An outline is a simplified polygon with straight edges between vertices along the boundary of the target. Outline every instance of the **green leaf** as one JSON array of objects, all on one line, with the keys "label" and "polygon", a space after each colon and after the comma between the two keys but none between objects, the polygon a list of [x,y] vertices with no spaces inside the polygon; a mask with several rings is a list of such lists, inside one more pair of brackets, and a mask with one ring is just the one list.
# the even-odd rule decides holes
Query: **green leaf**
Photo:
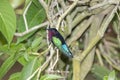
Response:
[{"label": "green leaf", "polygon": [[58,75],[51,74],[47,74],[43,76],[39,79],[42,80],[50,80],[64,78],[62,76]]},{"label": "green leaf", "polygon": [[43,37],[38,37],[40,38],[35,38],[35,39],[32,43],[31,47],[34,48],[35,48],[40,45],[42,38]]},{"label": "green leaf", "polygon": [[16,27],[16,18],[15,13],[13,9],[9,3],[9,1],[7,0],[0,0],[0,30],[2,34],[3,34],[9,44],[10,44],[11,40],[12,41],[14,33],[15,33]]},{"label": "green leaf", "polygon": [[14,58],[14,54],[12,55],[6,60],[5,61],[0,68],[0,80],[1,80],[4,75],[5,75],[14,64],[16,62],[16,58]]},{"label": "green leaf", "polygon": [[9,44],[11,45],[5,44],[7,45],[0,46],[0,52],[5,53],[9,55],[11,55],[18,52],[20,53],[20,51],[24,51],[25,49],[25,45],[23,44],[17,44],[17,45],[13,43]]},{"label": "green leaf", "polygon": [[115,80],[116,79],[115,72],[116,71],[112,71],[112,73],[111,71],[108,77],[108,80]]},{"label": "green leaf", "polygon": [[[45,19],[46,18],[46,14],[44,9],[41,5],[40,3],[39,5],[34,3],[36,2],[39,3],[39,1],[38,0],[34,0],[35,2],[32,2],[27,12],[26,17],[28,26],[28,30],[29,29],[37,25],[42,23]],[[22,15],[18,21],[18,32],[22,32],[26,31],[25,25],[24,22]],[[34,31],[30,33],[18,38],[17,44],[18,43],[28,38],[36,32],[37,31]]]},{"label": "green leaf", "polygon": [[21,53],[23,54],[18,60],[21,65],[25,66],[26,65],[36,57],[36,56],[29,55],[27,52],[23,52],[25,53]]},{"label": "green leaf", "polygon": [[7,43],[6,39],[5,38],[0,31],[0,45],[3,45]]},{"label": "green leaf", "polygon": [[103,80],[108,80],[108,76],[104,76]]},{"label": "green leaf", "polygon": [[12,74],[9,79],[10,80],[19,80],[19,78],[21,74],[22,73],[19,72]]},{"label": "green leaf", "polygon": [[37,58],[35,58],[31,61],[29,61],[27,65],[25,65],[21,73],[20,80],[27,80],[28,76],[29,78],[32,73],[34,69],[34,66],[36,62]]},{"label": "green leaf", "polygon": [[[22,66],[25,66],[27,63],[26,58],[25,60],[24,56],[23,56],[19,58],[18,61]],[[25,52],[25,54],[26,54],[26,53]]]},{"label": "green leaf", "polygon": [[95,64],[92,69],[92,72],[98,80],[102,80],[104,76],[108,75],[110,72],[106,67],[97,65],[98,64]]},{"label": "green leaf", "polygon": [[113,72],[110,72],[108,76],[104,76],[103,80],[117,80],[117,78],[115,74],[115,71],[111,71]]}]

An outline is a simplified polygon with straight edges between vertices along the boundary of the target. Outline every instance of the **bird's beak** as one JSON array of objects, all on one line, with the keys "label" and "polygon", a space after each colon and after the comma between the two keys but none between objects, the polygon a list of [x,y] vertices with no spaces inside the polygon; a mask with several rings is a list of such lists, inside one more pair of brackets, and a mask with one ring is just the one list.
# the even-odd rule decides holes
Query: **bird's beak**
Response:
[{"label": "bird's beak", "polygon": [[49,27],[45,30],[49,30],[50,29],[50,25]]},{"label": "bird's beak", "polygon": [[48,30],[50,29],[45,29]]}]

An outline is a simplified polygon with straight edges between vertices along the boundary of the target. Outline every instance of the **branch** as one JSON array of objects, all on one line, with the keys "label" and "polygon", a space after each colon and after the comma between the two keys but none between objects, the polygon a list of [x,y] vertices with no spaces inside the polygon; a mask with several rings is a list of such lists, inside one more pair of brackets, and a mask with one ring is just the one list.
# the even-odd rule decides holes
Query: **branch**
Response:
[{"label": "branch", "polygon": [[[95,17],[91,16],[88,20],[84,20],[81,24],[78,25],[76,29],[75,27],[75,29],[72,33],[70,38],[68,39],[66,40],[68,41],[66,41],[69,46],[73,41],[74,41],[78,39],[85,31],[90,25],[92,23],[92,19]],[[80,30],[82,31],[79,31]],[[76,35],[76,36],[75,37],[75,35]]]},{"label": "branch", "polygon": [[100,44],[99,46],[100,52],[101,50],[102,55],[110,65],[119,71],[120,71],[120,67],[112,63],[112,62],[108,56],[109,55],[107,55],[103,52],[105,52],[103,49],[102,44]]},{"label": "branch", "polygon": [[49,15],[48,6],[45,2],[46,1],[40,0],[39,1],[45,10],[48,20],[51,26],[52,24],[52,23],[51,19]]},{"label": "branch", "polygon": [[60,16],[62,17],[59,17],[57,26],[56,27],[57,31],[58,30],[61,22],[68,13],[76,6],[79,0],[75,0],[73,4],[65,11],[67,12],[63,12],[65,13]]},{"label": "branch", "polygon": [[[50,50],[52,50],[50,55],[48,59],[45,61],[43,65],[36,69],[34,73],[26,79],[29,80],[30,80],[37,74],[37,78],[39,78],[41,71],[43,71],[47,66],[49,62],[52,58],[54,54],[54,53],[53,49]],[[52,48],[51,45],[46,49],[48,50],[45,50],[42,54],[51,49],[49,48]],[[38,74],[36,73],[38,72]],[[39,57],[39,56],[38,55],[38,57]]]},{"label": "branch", "polygon": [[[102,23],[101,27],[98,32],[96,36],[90,43],[86,49],[86,50],[82,52],[81,56],[79,58],[80,63],[89,53],[92,49],[99,41],[104,35],[105,32],[109,24],[113,18],[118,7],[119,6],[115,6],[111,13],[107,15],[103,22],[103,25]],[[76,57],[76,59],[77,59],[77,58]]]},{"label": "branch", "polygon": [[[68,31],[70,32],[68,32],[70,35],[72,28],[71,24],[73,19],[72,20],[71,15],[67,15],[66,18],[66,19],[69,29]],[[59,4],[60,4],[64,11],[64,13],[67,9],[66,10],[67,7],[64,1],[62,0],[58,0]]]},{"label": "branch", "polygon": [[90,10],[91,10],[102,7],[103,6],[110,4],[119,4],[119,1],[115,0],[117,1],[110,0],[106,0],[101,3],[96,5],[89,8],[87,9]]},{"label": "branch", "polygon": [[21,33],[15,33],[15,36],[21,37],[31,32],[36,30],[49,24],[48,20],[47,22],[45,22],[39,25],[35,26],[27,31],[25,31]]},{"label": "branch", "polygon": [[23,17],[25,25],[26,31],[28,31],[28,26],[26,18],[26,14],[32,2],[31,0],[25,9],[24,14],[23,12]]},{"label": "branch", "polygon": [[98,58],[98,60],[101,66],[103,66],[104,65],[101,55],[100,51],[97,49],[96,50],[96,54]]},{"label": "branch", "polygon": [[57,48],[57,53],[56,58],[53,65],[52,64],[52,68],[51,66],[49,70],[53,70],[59,59],[59,50]]}]

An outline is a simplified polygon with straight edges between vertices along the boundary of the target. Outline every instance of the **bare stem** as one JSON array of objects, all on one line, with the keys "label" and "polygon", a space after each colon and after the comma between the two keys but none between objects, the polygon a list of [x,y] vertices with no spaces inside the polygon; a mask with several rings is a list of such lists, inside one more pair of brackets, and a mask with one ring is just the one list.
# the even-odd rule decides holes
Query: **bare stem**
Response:
[{"label": "bare stem", "polygon": [[57,48],[57,54],[56,59],[54,63],[51,68],[53,70],[59,59],[59,50]]},{"label": "bare stem", "polygon": [[60,16],[62,17],[59,17],[58,22],[56,28],[58,30],[61,22],[65,17],[77,4],[79,0],[75,0],[73,4],[64,12],[65,13]]},{"label": "bare stem", "polygon": [[15,33],[15,36],[21,37],[27,34],[36,30],[49,24],[48,20],[47,22],[45,22],[36,26],[32,27],[34,28],[28,29],[28,31],[25,31],[21,33]]},{"label": "bare stem", "polygon": [[[43,71],[47,66],[49,62],[52,58],[54,54],[54,52],[51,48],[52,52],[51,50],[51,55],[49,57],[44,63],[43,65],[36,69],[34,73],[29,77],[28,76],[27,80],[30,80],[37,74],[37,80],[40,80],[38,78],[40,77],[41,71]],[[48,49],[47,50],[52,47],[51,46],[51,44]],[[38,74],[36,73],[38,72]],[[45,51],[46,53],[46,50]]]},{"label": "bare stem", "polygon": [[103,66],[104,65],[103,62],[100,51],[97,49],[96,50],[96,54],[98,58],[100,65]]},{"label": "bare stem", "polygon": [[52,22],[50,17],[49,14],[48,5],[44,2],[46,1],[40,0],[39,1],[43,7],[45,9],[48,20],[50,24],[51,26],[52,24]]},{"label": "bare stem", "polygon": [[87,56],[92,49],[99,41],[103,36],[109,24],[113,18],[114,16],[118,6],[115,6],[113,10],[110,14],[106,16],[106,20],[105,18],[102,25],[101,26],[101,27],[98,32],[94,39],[92,40],[86,49],[86,50],[83,51],[79,58],[80,60],[80,62]]},{"label": "bare stem", "polygon": [[92,10],[98,8],[105,6],[109,4],[119,4],[119,2],[117,1],[110,0],[106,0],[101,3],[96,5],[89,8],[88,10]]},{"label": "bare stem", "polygon": [[25,9],[24,14],[23,12],[23,17],[26,29],[27,32],[28,30],[28,26],[26,16],[26,12],[27,14],[28,9],[30,6],[32,2],[31,0]]}]

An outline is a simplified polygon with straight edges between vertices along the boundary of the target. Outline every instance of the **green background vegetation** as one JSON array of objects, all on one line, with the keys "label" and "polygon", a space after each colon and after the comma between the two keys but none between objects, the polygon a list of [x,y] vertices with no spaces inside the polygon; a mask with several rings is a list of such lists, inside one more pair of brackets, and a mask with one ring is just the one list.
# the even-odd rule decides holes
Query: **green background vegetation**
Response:
[{"label": "green background vegetation", "polygon": [[[80,0],[0,0],[0,80],[120,80],[120,5],[120,1],[118,0]],[[65,39],[70,49],[74,56],[74,59],[68,59],[57,50],[54,46],[50,44],[48,46],[47,34],[46,30],[48,26],[53,27],[58,29]]]}]

